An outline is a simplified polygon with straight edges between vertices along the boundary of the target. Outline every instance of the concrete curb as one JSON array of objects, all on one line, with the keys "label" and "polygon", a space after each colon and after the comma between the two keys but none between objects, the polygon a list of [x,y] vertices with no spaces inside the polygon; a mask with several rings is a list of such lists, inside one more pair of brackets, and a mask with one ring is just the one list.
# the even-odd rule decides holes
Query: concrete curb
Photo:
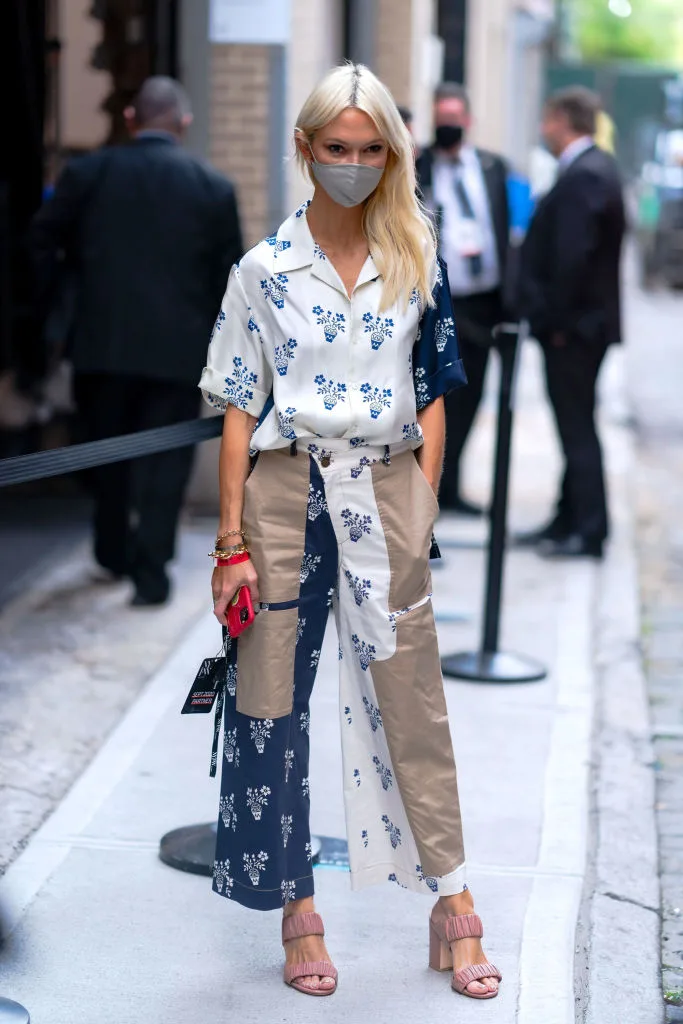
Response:
[{"label": "concrete curb", "polygon": [[632,431],[612,421],[604,432],[609,462],[615,471],[610,474],[613,538],[599,579],[594,613],[594,651],[596,671],[596,700],[591,789],[593,834],[577,941],[577,1022],[588,1024],[662,1024],[663,1008],[659,975],[660,960],[659,943],[660,924],[657,837],[654,809],[655,785],[648,708],[640,642],[640,613],[638,574],[635,547],[634,502],[631,487],[635,457]]}]

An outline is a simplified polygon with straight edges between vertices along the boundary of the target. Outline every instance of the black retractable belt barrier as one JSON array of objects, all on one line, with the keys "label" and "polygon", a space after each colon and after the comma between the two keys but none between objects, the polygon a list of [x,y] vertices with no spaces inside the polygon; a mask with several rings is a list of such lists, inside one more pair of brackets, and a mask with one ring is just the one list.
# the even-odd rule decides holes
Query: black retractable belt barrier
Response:
[{"label": "black retractable belt barrier", "polygon": [[218,416],[194,420],[120,436],[0,460],[0,487],[14,485],[65,474],[187,446],[219,436],[223,428],[223,417]]},{"label": "black retractable belt barrier", "polygon": [[494,332],[501,365],[493,496],[491,509],[486,582],[483,615],[483,628],[480,651],[449,655],[442,658],[442,669],[445,676],[483,683],[516,683],[538,681],[547,676],[547,668],[527,657],[498,651],[504,559],[506,542],[508,485],[516,373],[521,346],[520,341],[528,333],[526,324],[501,324]]},{"label": "black retractable belt barrier", "polygon": [[28,1011],[21,1005],[11,1000],[0,997],[0,1024],[30,1024],[30,1017]]}]

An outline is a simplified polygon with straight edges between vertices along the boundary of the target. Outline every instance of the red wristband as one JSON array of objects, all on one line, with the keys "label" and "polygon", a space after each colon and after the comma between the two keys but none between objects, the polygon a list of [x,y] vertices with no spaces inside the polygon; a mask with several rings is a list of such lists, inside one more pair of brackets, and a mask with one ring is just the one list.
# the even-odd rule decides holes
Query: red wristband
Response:
[{"label": "red wristband", "polygon": [[216,566],[221,567],[236,565],[249,560],[250,556],[249,552],[244,552],[237,555],[234,555],[226,559],[218,558],[216,560]]}]

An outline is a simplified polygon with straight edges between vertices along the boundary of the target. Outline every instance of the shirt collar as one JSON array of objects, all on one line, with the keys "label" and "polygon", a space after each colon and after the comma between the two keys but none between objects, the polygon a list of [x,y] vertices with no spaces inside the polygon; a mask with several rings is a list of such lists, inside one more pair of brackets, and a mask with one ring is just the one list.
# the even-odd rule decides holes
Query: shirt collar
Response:
[{"label": "shirt collar", "polygon": [[459,149],[457,157],[453,158],[437,149],[435,156],[435,161],[438,166],[450,168],[461,166],[472,166],[476,164],[477,160],[477,155],[474,147],[465,142]]},{"label": "shirt collar", "polygon": [[559,158],[559,166],[561,170],[565,170],[569,166],[585,152],[595,145],[593,137],[589,135],[584,135],[574,140],[566,146]]},{"label": "shirt collar", "polygon": [[[312,274],[346,295],[343,284],[337,273],[323,252],[314,240],[309,228],[305,214],[311,200],[302,204],[279,228],[277,234],[266,239],[272,250],[272,259],[273,273],[285,273],[311,266]],[[379,272],[371,255],[367,259],[360,272],[355,288],[379,277]]]}]

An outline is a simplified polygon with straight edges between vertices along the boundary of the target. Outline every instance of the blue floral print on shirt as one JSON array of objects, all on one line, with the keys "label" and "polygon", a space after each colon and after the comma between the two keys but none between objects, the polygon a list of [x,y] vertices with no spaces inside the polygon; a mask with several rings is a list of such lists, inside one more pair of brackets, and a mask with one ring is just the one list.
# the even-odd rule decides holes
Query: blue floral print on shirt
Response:
[{"label": "blue floral print on shirt", "polygon": [[275,252],[281,252],[285,251],[291,247],[291,242],[283,239],[278,239],[277,235],[266,237],[265,241],[274,248]]},{"label": "blue floral print on shirt", "polygon": [[450,290],[445,264],[439,257],[436,281],[432,295],[434,306],[426,308],[421,318],[412,354],[413,376],[417,411],[422,409],[448,391],[467,382],[463,366],[459,354]]},{"label": "blue floral print on shirt", "polygon": [[318,305],[312,308],[312,312],[316,317],[317,324],[323,326],[325,341],[329,343],[333,342],[339,333],[344,333],[346,329],[345,324],[345,315],[342,313],[334,312],[330,310],[325,311],[322,306]]},{"label": "blue floral print on shirt", "polygon": [[253,398],[253,390],[251,386],[258,384],[258,377],[256,373],[249,370],[243,363],[242,358],[236,355],[233,359],[233,369],[232,376],[226,377],[224,393],[230,403],[241,409],[246,409],[249,403]]},{"label": "blue floral print on shirt", "polygon": [[261,287],[266,297],[280,310],[284,308],[287,289],[288,278],[286,274],[282,273],[277,273],[268,280],[261,280]]},{"label": "blue floral print on shirt", "polygon": [[291,337],[287,342],[275,347],[274,354],[274,363],[277,373],[281,376],[286,376],[290,360],[294,358],[294,349],[297,348],[297,341]]},{"label": "blue floral print on shirt", "polygon": [[292,423],[293,417],[296,412],[295,407],[287,407],[284,412],[278,411],[279,432],[284,439],[289,440],[296,440],[297,436],[293,428]]},{"label": "blue floral print on shirt", "polygon": [[318,374],[314,379],[314,383],[318,385],[317,394],[322,396],[324,405],[328,411],[333,409],[338,403],[346,401],[346,394],[347,388],[345,383],[336,383],[332,380],[327,378],[322,374]]},{"label": "blue floral print on shirt", "polygon": [[369,383],[365,383],[361,385],[360,390],[364,397],[364,402],[370,403],[370,411],[372,419],[377,419],[383,410],[391,406],[392,389],[374,387]]},{"label": "blue floral print on shirt", "polygon": [[378,350],[386,339],[393,336],[394,321],[390,318],[383,318],[380,316],[373,316],[372,313],[368,312],[363,315],[363,321],[365,324],[365,333],[370,333],[371,347],[374,351]]}]

